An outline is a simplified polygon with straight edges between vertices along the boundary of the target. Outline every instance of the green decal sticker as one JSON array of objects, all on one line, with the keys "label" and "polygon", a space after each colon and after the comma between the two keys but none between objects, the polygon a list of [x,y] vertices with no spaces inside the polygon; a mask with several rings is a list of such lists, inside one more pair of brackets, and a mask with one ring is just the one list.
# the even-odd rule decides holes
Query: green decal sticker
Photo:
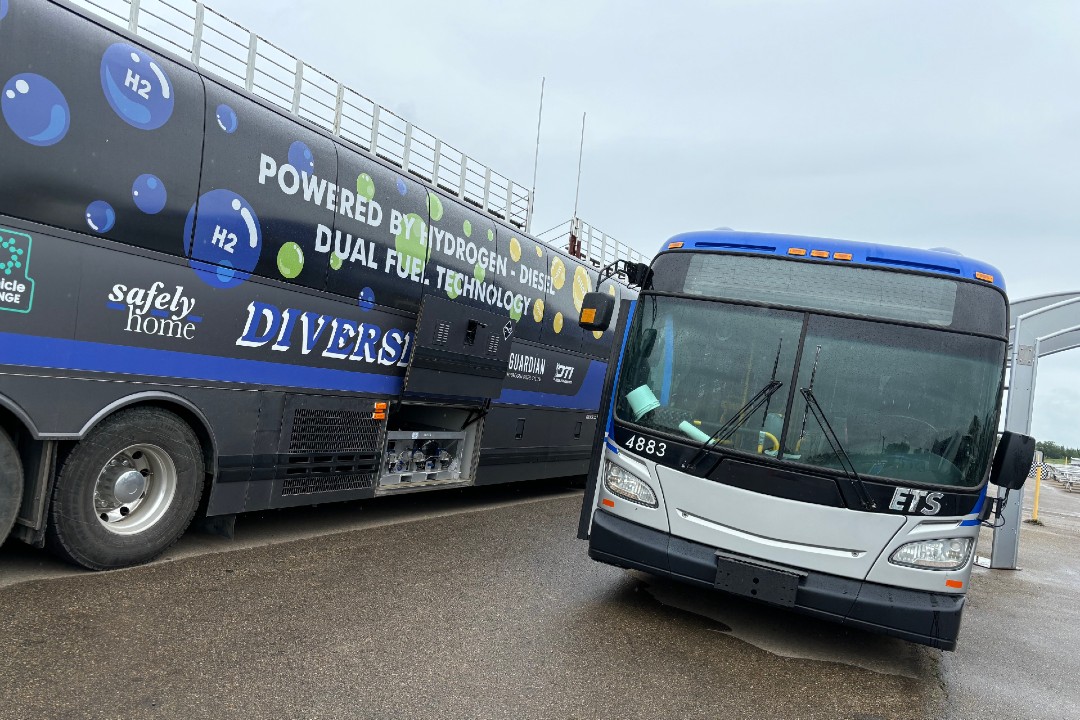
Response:
[{"label": "green decal sticker", "polygon": [[495,233],[492,229],[488,229],[487,233],[487,237],[488,241],[494,241],[495,237]]},{"label": "green decal sticker", "polygon": [[0,227],[0,310],[22,313],[27,313],[31,311],[34,289],[34,280],[28,275],[32,239],[30,235]]},{"label": "green decal sticker", "polygon": [[331,255],[329,263],[331,268],[334,270],[340,270],[342,266],[343,262],[341,256],[335,252],[331,252]]},{"label": "green decal sticker", "polygon": [[428,207],[431,221],[434,222],[440,221],[444,213],[444,209],[440,199],[435,193],[429,191],[428,196]]},{"label": "green decal sticker", "polygon": [[463,224],[463,230],[466,237],[471,237],[472,230],[472,226],[470,221],[466,220]]},{"label": "green decal sticker", "polygon": [[410,213],[403,218],[400,230],[395,237],[395,249],[398,254],[411,258],[422,267],[427,258],[427,246],[423,231],[423,219],[415,213]]},{"label": "green decal sticker", "polygon": [[303,251],[297,243],[289,241],[283,244],[279,250],[277,257],[277,268],[282,276],[289,279],[297,277],[303,269],[304,265],[304,258]]},{"label": "green decal sticker", "polygon": [[373,200],[375,193],[375,187],[373,179],[366,173],[362,173],[357,177],[356,184],[356,191],[358,195],[365,198],[369,201]]},{"label": "green decal sticker", "polygon": [[486,275],[486,268],[478,262],[474,267],[473,276],[476,281],[481,283],[484,282]]}]

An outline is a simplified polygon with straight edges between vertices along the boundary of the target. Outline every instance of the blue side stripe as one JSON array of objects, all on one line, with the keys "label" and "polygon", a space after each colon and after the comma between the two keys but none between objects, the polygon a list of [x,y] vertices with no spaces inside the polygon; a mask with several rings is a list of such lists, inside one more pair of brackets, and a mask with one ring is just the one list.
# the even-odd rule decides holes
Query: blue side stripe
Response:
[{"label": "blue side stripe", "polygon": [[[320,390],[330,390],[392,395],[401,394],[404,375],[371,373],[214,356],[174,351],[8,333],[0,333],[0,364],[55,369],[129,374],[163,378],[229,382]],[[585,379],[577,395],[568,396],[532,391],[504,390],[497,402],[571,409],[594,409],[598,407],[607,363],[591,361]]]},{"label": "blue side stripe", "polygon": [[965,520],[960,523],[961,527],[978,525],[981,522],[978,517],[986,500],[988,492],[988,485],[984,485],[977,502],[971,514],[975,516],[974,518]]},{"label": "blue side stripe", "polygon": [[563,395],[534,391],[506,389],[493,401],[503,403],[572,409],[595,410],[599,405],[603,389],[603,382],[607,367],[607,363],[595,361],[590,362],[585,378],[578,392],[574,395]]},{"label": "blue side stripe", "polygon": [[0,364],[71,370],[118,373],[156,377],[225,382],[229,382],[396,395],[402,391],[403,375],[367,373],[197,354],[75,340],[6,333],[0,333]]}]

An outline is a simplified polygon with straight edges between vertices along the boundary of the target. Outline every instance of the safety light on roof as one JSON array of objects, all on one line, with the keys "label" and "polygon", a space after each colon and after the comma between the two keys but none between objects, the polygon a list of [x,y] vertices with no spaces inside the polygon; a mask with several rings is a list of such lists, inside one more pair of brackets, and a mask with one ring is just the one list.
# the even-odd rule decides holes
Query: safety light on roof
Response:
[{"label": "safety light on roof", "polygon": [[975,278],[983,281],[993,283],[994,281],[994,277],[993,275],[981,272],[975,272]]},{"label": "safety light on roof", "polygon": [[805,256],[807,253],[806,249],[800,248],[788,248],[788,255],[801,256]]},{"label": "safety light on roof", "polygon": [[833,254],[833,259],[847,261],[851,261],[853,257],[851,253],[842,253],[838,252]]},{"label": "safety light on roof", "polygon": [[819,258],[827,258],[831,255],[828,251],[818,250],[812,250],[810,254],[812,257]]},{"label": "safety light on roof", "polygon": [[668,243],[668,249],[678,249],[683,247],[684,243],[680,241],[675,242]]}]

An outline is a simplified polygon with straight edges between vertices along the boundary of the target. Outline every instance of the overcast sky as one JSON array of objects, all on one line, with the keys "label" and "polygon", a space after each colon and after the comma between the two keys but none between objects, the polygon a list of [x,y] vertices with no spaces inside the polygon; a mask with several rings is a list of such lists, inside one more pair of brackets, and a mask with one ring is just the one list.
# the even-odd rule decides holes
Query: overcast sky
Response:
[{"label": "overcast sky", "polygon": [[[551,0],[530,3],[306,0],[211,0],[207,4],[525,186],[531,184],[540,80],[546,79],[534,231],[565,221],[572,215],[581,113],[588,112],[579,215],[587,222],[650,256],[664,239],[678,232],[722,226],[932,247],[947,246],[1001,268],[1013,298],[1080,288],[1080,3],[1048,0],[721,0],[694,2]],[[1038,437],[1080,447],[1080,350],[1042,360],[1033,431]]]}]

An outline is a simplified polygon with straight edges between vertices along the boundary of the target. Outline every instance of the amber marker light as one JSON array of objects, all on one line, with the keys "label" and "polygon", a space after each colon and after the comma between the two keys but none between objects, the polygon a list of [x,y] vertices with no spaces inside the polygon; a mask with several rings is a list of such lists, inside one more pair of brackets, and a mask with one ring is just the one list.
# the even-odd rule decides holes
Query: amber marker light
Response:
[{"label": "amber marker light", "polygon": [[601,504],[607,507],[614,508],[615,504],[613,500],[606,498],[601,499]]},{"label": "amber marker light", "polygon": [[812,250],[810,255],[815,258],[829,258],[830,254],[828,251],[818,250]]},{"label": "amber marker light", "polygon": [[580,322],[585,323],[591,323],[595,322],[596,308],[583,308],[580,315]]},{"label": "amber marker light", "polygon": [[963,582],[959,580],[954,580],[950,579],[945,581],[946,587],[959,589],[963,587]]},{"label": "amber marker light", "polygon": [[668,249],[679,249],[683,247],[684,243],[680,241],[676,242],[672,242],[668,244]]},{"label": "amber marker light", "polygon": [[378,420],[382,420],[386,419],[386,413],[384,412],[377,412],[373,413],[372,418]]},{"label": "amber marker light", "polygon": [[993,283],[994,281],[994,277],[993,275],[981,272],[975,272],[975,278],[983,281]]},{"label": "amber marker light", "polygon": [[383,412],[387,410],[388,406],[388,402],[376,402],[374,405],[374,410],[377,412]]},{"label": "amber marker light", "polygon": [[789,255],[798,256],[806,256],[807,254],[806,249],[800,248],[789,248],[788,253]]},{"label": "amber marker light", "polygon": [[851,253],[842,253],[838,252],[833,254],[833,258],[836,260],[851,261],[853,257]]}]

